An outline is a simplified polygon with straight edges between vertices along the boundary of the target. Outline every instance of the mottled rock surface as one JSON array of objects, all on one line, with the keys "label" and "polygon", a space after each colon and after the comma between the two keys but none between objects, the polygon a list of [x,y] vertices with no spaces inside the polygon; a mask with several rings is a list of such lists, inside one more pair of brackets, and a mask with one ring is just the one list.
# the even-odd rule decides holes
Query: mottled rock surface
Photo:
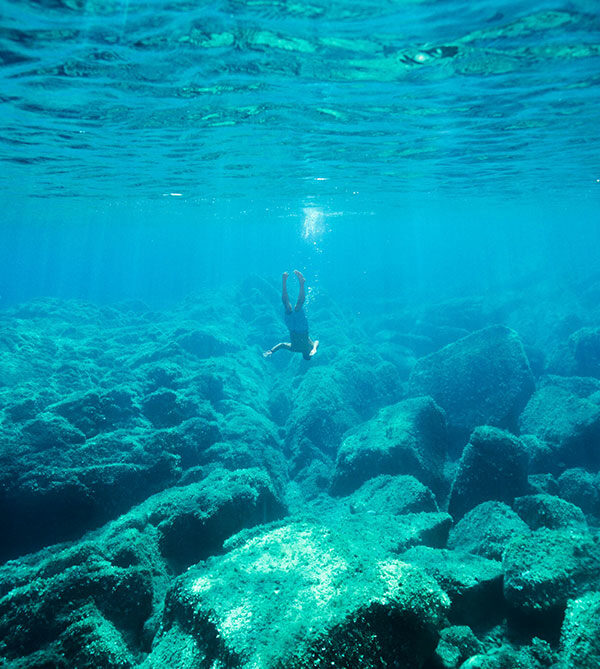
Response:
[{"label": "mottled rock surface", "polygon": [[168,656],[171,667],[189,666],[189,648],[202,662],[244,667],[306,667],[334,662],[355,666],[375,667],[384,662],[400,661],[406,666],[416,666],[433,653],[438,640],[441,623],[449,603],[448,598],[432,579],[415,567],[359,545],[348,545],[341,536],[329,529],[304,523],[281,527],[249,540],[226,555],[194,568],[178,579],[168,596],[163,626],[146,666],[156,666]]},{"label": "mottled rock surface", "polygon": [[534,389],[534,380],[521,342],[516,332],[503,326],[492,326],[475,332],[417,361],[409,380],[409,391],[411,395],[430,395],[446,411],[449,427],[457,437],[466,435],[479,425],[487,425],[511,429],[515,427],[520,413]]},{"label": "mottled rock surface", "polygon": [[406,400],[381,410],[376,416],[345,438],[338,451],[331,489],[336,494],[347,494],[369,479],[384,474],[404,474],[413,476],[423,483],[438,491],[444,487],[443,467],[446,455],[447,440],[445,415],[430,397],[420,397]]}]

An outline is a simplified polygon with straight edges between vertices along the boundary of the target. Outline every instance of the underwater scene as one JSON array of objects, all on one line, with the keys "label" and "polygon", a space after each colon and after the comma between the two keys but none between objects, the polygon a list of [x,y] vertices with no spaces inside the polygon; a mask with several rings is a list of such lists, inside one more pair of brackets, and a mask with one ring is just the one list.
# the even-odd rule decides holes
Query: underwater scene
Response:
[{"label": "underwater scene", "polygon": [[591,0],[0,0],[0,666],[9,669],[600,669],[600,4]]}]

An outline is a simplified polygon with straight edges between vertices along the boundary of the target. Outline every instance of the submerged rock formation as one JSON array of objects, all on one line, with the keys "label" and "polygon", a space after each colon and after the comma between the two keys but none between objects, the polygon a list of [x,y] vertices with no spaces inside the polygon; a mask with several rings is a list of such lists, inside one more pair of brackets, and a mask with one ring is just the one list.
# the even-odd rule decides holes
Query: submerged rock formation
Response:
[{"label": "submerged rock formation", "polygon": [[[540,669],[597,661],[599,470],[600,381],[594,377],[546,375],[546,355],[578,330],[581,370],[594,371],[593,322],[576,318],[574,330],[533,328],[531,315],[507,301],[494,307],[477,298],[410,307],[388,304],[360,323],[324,296],[312,304],[324,337],[319,353],[310,363],[282,351],[275,360],[263,360],[261,351],[280,330],[276,288],[264,280],[249,279],[241,290],[189,299],[174,311],[151,312],[138,302],[105,307],[40,299],[0,315],[0,475],[0,663],[9,667],[138,667],[150,669],[220,666],[267,669],[343,666],[371,669],[399,665],[409,668],[529,667]],[[494,324],[502,314],[511,329]],[[524,350],[536,358],[533,373]]]}]

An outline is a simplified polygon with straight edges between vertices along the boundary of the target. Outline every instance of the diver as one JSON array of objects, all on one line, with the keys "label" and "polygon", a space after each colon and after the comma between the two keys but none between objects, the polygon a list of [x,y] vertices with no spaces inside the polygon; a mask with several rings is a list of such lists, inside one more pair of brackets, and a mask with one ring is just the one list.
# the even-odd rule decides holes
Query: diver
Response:
[{"label": "diver", "polygon": [[283,348],[291,352],[300,352],[305,360],[309,360],[316,354],[319,343],[319,340],[311,340],[308,333],[308,322],[305,314],[302,308],[305,300],[305,294],[304,287],[305,279],[299,270],[293,270],[299,282],[299,293],[295,307],[292,309],[287,292],[287,284],[288,272],[284,272],[282,276],[282,300],[285,310],[284,319],[290,335],[290,342],[281,342],[263,353],[264,358],[268,358],[275,352]]}]

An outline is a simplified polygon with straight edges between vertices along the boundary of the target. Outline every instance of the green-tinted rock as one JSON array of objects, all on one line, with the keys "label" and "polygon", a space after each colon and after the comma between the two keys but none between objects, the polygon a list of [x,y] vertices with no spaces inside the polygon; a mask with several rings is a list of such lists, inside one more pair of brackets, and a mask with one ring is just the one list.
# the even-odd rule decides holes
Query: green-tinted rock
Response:
[{"label": "green-tinted rock", "polygon": [[443,467],[446,455],[446,426],[444,414],[430,397],[419,397],[406,400],[380,410],[377,415],[346,437],[339,449],[331,489],[336,494],[347,494],[369,479],[384,474],[405,474],[413,476],[436,491],[444,488]]},{"label": "green-tinted rock", "polygon": [[171,488],[150,498],[142,505],[147,511],[149,521],[158,528],[160,552],[176,569],[180,570],[213,554],[220,552],[224,540],[246,527],[273,520],[285,514],[285,508],[275,491],[268,475],[258,469],[233,471],[217,470],[200,482],[181,487]]},{"label": "green-tinted rock", "polygon": [[568,469],[560,475],[558,482],[558,494],[566,500],[578,506],[585,513],[597,514],[600,515],[600,477],[597,473],[595,475],[580,468]]},{"label": "green-tinted rock", "polygon": [[50,411],[64,417],[76,428],[82,431],[88,439],[101,432],[110,431],[127,425],[129,421],[139,413],[139,409],[135,406],[133,393],[128,387],[114,388],[106,392],[95,392],[79,393],[49,407]]},{"label": "green-tinted rock", "polygon": [[63,417],[54,415],[48,412],[39,415],[34,419],[24,424],[21,430],[22,438],[36,450],[42,450],[56,448],[67,448],[73,444],[81,444],[85,442],[86,438],[84,433],[73,425]]},{"label": "green-tinted rock", "polygon": [[[333,364],[310,368],[303,377],[293,395],[293,406],[286,422],[286,443],[291,452],[294,470],[300,470],[304,463],[296,461],[303,456],[297,453],[304,439],[320,449],[334,455],[344,433],[372,415],[378,408],[396,401],[401,397],[400,385],[394,365],[384,360],[373,350],[366,350],[358,346],[348,346],[337,357]],[[331,334],[331,338],[339,339],[338,325]],[[317,355],[327,355],[325,349]]]},{"label": "green-tinted rock", "polygon": [[194,403],[183,397],[175,391],[163,388],[155,391],[144,398],[142,402],[142,410],[145,416],[149,419],[153,426],[159,428],[176,426],[193,417],[197,411],[197,407]]},{"label": "green-tinted rock", "polygon": [[600,438],[600,403],[597,393],[584,378],[562,379],[556,377],[548,377],[540,388],[531,397],[520,418],[520,430],[522,434],[531,433],[552,445],[557,450],[554,460],[562,466],[583,466],[600,462],[600,453],[595,445]]},{"label": "green-tinted rock", "polygon": [[514,498],[528,492],[527,469],[527,461],[524,448],[519,439],[507,432],[486,425],[475,429],[462,453],[455,478],[453,482],[449,502],[448,511],[456,519],[460,518],[468,511],[482,502],[494,500],[511,504]]},{"label": "green-tinted rock", "polygon": [[449,548],[457,549],[484,556],[491,559],[501,560],[503,551],[511,538],[530,534],[529,526],[508,506],[501,502],[490,501],[482,503],[471,510],[451,529],[448,544]]},{"label": "green-tinted rock", "polygon": [[502,566],[496,561],[466,553],[422,546],[416,546],[401,554],[399,558],[419,567],[435,579],[450,597],[452,603],[448,618],[452,623],[476,626],[490,626],[501,619],[503,610],[502,591]]},{"label": "green-tinted rock", "polygon": [[552,474],[533,474],[528,476],[528,482],[532,494],[540,494],[557,495],[559,491],[557,483]]},{"label": "green-tinted rock", "polygon": [[503,556],[504,584],[504,595],[509,604],[517,610],[528,615],[545,614],[564,610],[568,600],[597,585],[600,578],[600,544],[591,534],[580,534],[567,530],[554,530],[540,529],[527,536],[514,539],[509,543]]},{"label": "green-tinted rock", "polygon": [[557,669],[556,656],[549,643],[534,636],[530,644],[517,647],[506,644],[499,646],[495,644],[485,653],[472,656],[461,665],[460,669]]},{"label": "green-tinted rock", "polygon": [[600,328],[596,327],[587,327],[579,329],[571,335],[569,339],[569,347],[572,352],[575,363],[575,374],[581,376],[592,376],[600,379]]},{"label": "green-tinted rock", "polygon": [[489,425],[511,429],[516,425],[518,416],[534,389],[534,382],[528,361],[517,333],[503,326],[492,326],[475,332],[417,361],[410,378],[409,391],[411,395],[430,395],[446,411],[449,428],[458,435],[465,435],[478,425]]},{"label": "green-tinted rock", "polygon": [[62,634],[59,641],[59,647],[62,654],[68,661],[68,665],[82,669],[128,669],[138,664],[123,637],[111,622],[105,619],[94,604],[87,604],[73,614],[71,623]]},{"label": "green-tinted rock", "polygon": [[224,556],[210,559],[207,563],[193,568],[180,577],[168,597],[163,627],[147,663],[148,667],[158,667],[168,656],[171,668],[189,667],[188,654],[192,648],[192,657],[203,656],[205,665],[268,669],[272,667],[300,668],[331,666],[332,662],[341,666],[380,667],[385,663],[399,662],[406,667],[418,667],[432,654],[438,639],[438,631],[449,604],[448,599],[433,580],[415,567],[382,554],[378,547],[358,542],[349,544],[344,534],[311,523],[298,523],[274,529],[253,538]]},{"label": "green-tinted rock", "polygon": [[578,598],[569,601],[567,607],[560,637],[561,655],[561,666],[566,668],[575,667],[579,669],[597,669],[600,665],[600,592],[589,592]]},{"label": "green-tinted rock", "polygon": [[[14,563],[0,571],[3,595],[0,600],[0,657],[8,662],[39,650],[62,639],[66,644],[70,638],[72,656],[85,652],[85,647],[94,635],[98,640],[108,630],[120,640],[122,632],[132,641],[140,637],[144,623],[152,611],[153,589],[151,573],[146,569],[135,566],[127,568],[115,567],[95,544],[83,544],[43,558],[42,554],[33,565]],[[89,608],[76,620],[73,613],[82,607],[87,607],[92,602],[101,615],[92,615]]]},{"label": "green-tinted rock", "polygon": [[348,496],[347,500],[353,512],[386,513],[400,515],[407,513],[430,512],[439,511],[433,492],[412,476],[404,475],[393,476],[383,475],[368,481],[352,494]]},{"label": "green-tinted rock", "polygon": [[537,494],[515,498],[514,507],[518,514],[528,525],[533,530],[544,527],[550,529],[572,528],[584,532],[587,528],[587,523],[584,515],[580,508],[558,497],[545,494]]},{"label": "green-tinted rock", "polygon": [[368,546],[378,546],[378,550],[391,554],[395,554],[414,546],[423,545],[440,548],[446,545],[449,530],[452,520],[448,514],[441,512],[425,513],[410,513],[401,515],[385,514],[374,515],[366,512],[339,518],[334,516],[322,518],[323,523],[332,529],[345,534],[348,541],[358,544],[363,543]]},{"label": "green-tinted rock", "polygon": [[456,669],[460,665],[468,658],[481,652],[483,648],[482,645],[473,632],[468,626],[452,626],[442,630],[440,636],[440,640],[436,649],[436,658],[443,669]]}]

